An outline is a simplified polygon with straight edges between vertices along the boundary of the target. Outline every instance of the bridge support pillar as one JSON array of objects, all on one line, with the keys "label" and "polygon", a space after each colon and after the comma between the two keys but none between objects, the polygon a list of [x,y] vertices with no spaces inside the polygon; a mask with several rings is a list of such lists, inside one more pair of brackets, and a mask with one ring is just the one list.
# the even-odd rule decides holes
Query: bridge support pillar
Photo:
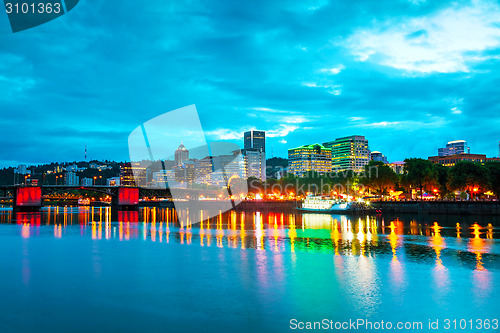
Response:
[{"label": "bridge support pillar", "polygon": [[111,217],[113,221],[118,221],[118,211],[129,211],[138,210],[139,206],[139,188],[131,187],[118,187],[116,195],[112,195],[111,210]]},{"label": "bridge support pillar", "polygon": [[41,187],[24,186],[14,188],[13,194],[13,212],[36,212],[41,210],[42,204],[42,194]]}]

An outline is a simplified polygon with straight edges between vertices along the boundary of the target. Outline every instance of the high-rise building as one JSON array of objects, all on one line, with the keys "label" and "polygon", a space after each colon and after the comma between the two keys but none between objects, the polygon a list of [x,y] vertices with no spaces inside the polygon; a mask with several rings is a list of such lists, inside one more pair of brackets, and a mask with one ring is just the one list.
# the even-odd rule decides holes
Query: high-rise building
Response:
[{"label": "high-rise building", "polygon": [[185,147],[182,142],[181,143],[178,148],[175,152],[175,165],[178,166],[179,166],[184,162],[189,160],[189,152]]},{"label": "high-rise building", "polygon": [[254,148],[262,151],[265,152],[265,131],[257,131],[251,130],[253,131],[248,131],[244,133],[244,149]]},{"label": "high-rise building", "polygon": [[120,186],[146,186],[146,167],[139,162],[129,162],[120,166]]},{"label": "high-rise building", "polygon": [[303,177],[307,172],[312,171],[320,173],[332,172],[332,150],[319,144],[313,144],[311,145],[306,145],[291,149],[288,150],[288,171],[296,176]]},{"label": "high-rise building", "polygon": [[464,140],[454,140],[456,141],[451,141],[447,143],[445,148],[439,148],[438,151],[438,156],[447,156],[459,154],[470,154],[470,147],[467,146],[467,142]]},{"label": "high-rise building", "polygon": [[67,172],[64,177],[65,185],[70,186],[79,186],[79,178],[76,174],[75,172]]},{"label": "high-rise building", "polygon": [[245,167],[244,165],[245,174],[245,178],[253,177],[266,181],[266,165],[265,142],[265,131],[252,131],[248,131],[244,133],[244,149],[242,152],[244,159]]},{"label": "high-rise building", "polygon": [[266,179],[266,171],[265,167],[266,163],[265,158],[265,153],[259,149],[253,148],[243,149],[244,167],[244,177],[247,178],[253,177],[265,181]]},{"label": "high-rise building", "polygon": [[367,139],[364,136],[354,135],[353,136],[343,137],[330,142],[325,142],[323,145],[328,148],[331,148],[332,160],[332,166],[334,171],[343,171],[350,170],[356,172],[360,172],[364,171],[364,167],[370,162],[370,152]]},{"label": "high-rise building", "polygon": [[382,162],[386,164],[388,163],[388,161],[387,157],[380,152],[378,151],[372,151],[370,155],[372,161],[378,161]]}]

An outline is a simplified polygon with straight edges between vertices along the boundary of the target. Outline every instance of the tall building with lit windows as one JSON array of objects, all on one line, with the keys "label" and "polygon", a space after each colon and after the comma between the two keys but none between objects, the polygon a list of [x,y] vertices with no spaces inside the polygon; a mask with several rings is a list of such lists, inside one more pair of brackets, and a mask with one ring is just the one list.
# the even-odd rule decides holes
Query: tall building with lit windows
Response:
[{"label": "tall building with lit windows", "polygon": [[447,143],[445,148],[439,148],[438,151],[438,156],[443,157],[443,156],[447,156],[459,154],[470,154],[470,147],[468,147],[467,142],[464,140],[454,140],[456,141],[451,141]]},{"label": "tall building with lit windows", "polygon": [[306,145],[288,150],[288,171],[296,176],[303,177],[308,171],[313,171],[321,173],[332,172],[332,150],[319,144],[313,144],[311,145]]},{"label": "tall building with lit windows", "polygon": [[245,178],[253,177],[258,178],[265,182],[266,178],[266,168],[265,139],[265,131],[258,131],[252,130],[244,133],[244,148],[242,152],[244,159]]},{"label": "tall building with lit windows", "polygon": [[265,153],[258,149],[254,148],[249,148],[243,150],[244,171],[245,178],[253,177],[265,181],[266,179],[265,165],[266,165],[265,157]]},{"label": "tall building with lit windows", "polygon": [[253,131],[248,131],[244,133],[244,149],[248,149],[252,148],[262,150],[260,151],[265,152],[265,131],[259,131],[251,130]]},{"label": "tall building with lit windows", "polygon": [[350,170],[356,172],[360,172],[364,171],[364,167],[370,162],[370,152],[367,139],[364,136],[354,135],[353,136],[343,137],[330,142],[325,142],[323,145],[328,148],[331,148],[332,160],[332,167],[334,171],[343,171]]},{"label": "tall building with lit windows", "polygon": [[120,166],[120,186],[146,186],[146,167],[139,162],[131,162],[133,163],[128,162]]}]

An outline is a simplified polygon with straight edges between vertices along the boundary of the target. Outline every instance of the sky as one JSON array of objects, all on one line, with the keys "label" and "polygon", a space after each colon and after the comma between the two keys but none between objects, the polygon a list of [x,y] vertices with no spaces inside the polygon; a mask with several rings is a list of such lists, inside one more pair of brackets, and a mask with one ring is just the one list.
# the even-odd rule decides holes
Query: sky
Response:
[{"label": "sky", "polygon": [[138,126],[169,111],[195,104],[207,141],[227,140],[243,146],[243,132],[252,129],[265,130],[267,135],[266,156],[287,157],[287,149],[306,144],[327,142],[347,135],[365,135],[371,150],[381,151],[392,161],[437,155],[437,149],[452,140],[467,140],[472,152],[497,156],[500,137],[500,3],[496,1],[452,1],[440,0],[340,1],[318,0],[276,1],[183,0],[145,2],[129,1],[82,0],[73,10],[58,19],[25,31],[12,33],[6,13],[0,16],[0,166],[84,160],[85,145],[90,159],[124,161],[129,159],[128,136]]}]

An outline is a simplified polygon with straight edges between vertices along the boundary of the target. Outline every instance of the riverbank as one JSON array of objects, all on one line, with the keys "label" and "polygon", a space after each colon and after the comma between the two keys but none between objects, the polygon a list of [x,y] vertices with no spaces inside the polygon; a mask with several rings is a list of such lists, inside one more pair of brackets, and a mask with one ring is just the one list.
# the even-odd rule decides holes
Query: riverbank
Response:
[{"label": "riverbank", "polygon": [[372,202],[372,205],[376,208],[380,208],[385,213],[398,213],[421,214],[445,214],[468,215],[500,215],[500,202],[496,201],[444,201],[382,201],[378,202]]}]

